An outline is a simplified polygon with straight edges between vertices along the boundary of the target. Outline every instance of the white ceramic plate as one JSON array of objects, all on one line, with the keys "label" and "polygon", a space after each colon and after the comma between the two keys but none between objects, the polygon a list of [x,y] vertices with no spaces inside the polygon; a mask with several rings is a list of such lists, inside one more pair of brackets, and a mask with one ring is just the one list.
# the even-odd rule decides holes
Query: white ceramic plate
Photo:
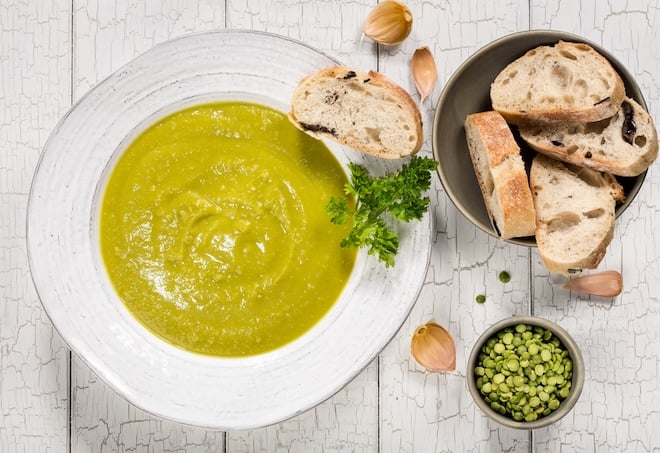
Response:
[{"label": "white ceramic plate", "polygon": [[[338,62],[300,42],[269,34],[241,31],[221,31],[189,35],[157,46],[126,65],[91,90],[63,118],[52,133],[44,149],[33,182],[28,205],[28,252],[33,279],[43,305],[57,330],[70,347],[107,384],[134,405],[153,414],[182,423],[222,429],[241,429],[268,425],[295,415],[330,397],[361,371],[384,347],[404,322],[424,282],[430,249],[431,221],[428,214],[419,222],[398,226],[401,242],[396,267],[388,269],[363,252],[359,253],[354,272],[339,300],[319,323],[297,340],[268,354],[238,359],[215,358],[190,353],[163,342],[138,323],[116,295],[108,279],[100,254],[98,235],[98,207],[107,176],[120,154],[136,135],[158,119],[186,106],[213,100],[239,99],[259,102],[286,112],[293,90],[302,77]],[[350,149],[327,143],[343,165],[354,160],[376,173],[397,169],[400,164],[368,157]]]}]

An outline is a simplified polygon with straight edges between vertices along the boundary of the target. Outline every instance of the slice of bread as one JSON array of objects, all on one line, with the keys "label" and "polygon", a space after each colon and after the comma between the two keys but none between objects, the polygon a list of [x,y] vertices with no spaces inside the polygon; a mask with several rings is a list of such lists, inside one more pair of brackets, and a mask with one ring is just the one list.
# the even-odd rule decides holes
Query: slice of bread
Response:
[{"label": "slice of bread", "polygon": [[468,115],[465,121],[466,137],[471,158],[488,213],[495,228],[503,239],[535,235],[535,212],[531,193],[520,150],[504,118],[497,112],[491,111]]},{"label": "slice of bread", "polygon": [[623,200],[623,189],[611,175],[561,162],[538,153],[532,162],[530,178],[537,218],[536,240],[541,259],[549,272],[567,274],[583,269],[595,269],[600,263],[613,236],[616,200]]},{"label": "slice of bread", "polygon": [[317,138],[327,138],[358,150],[384,158],[398,158],[415,154],[421,147],[423,140],[421,116],[417,106],[408,93],[381,73],[342,66],[336,66],[323,70],[304,79],[300,82],[293,95],[289,120],[300,129]]},{"label": "slice of bread", "polygon": [[630,98],[626,98],[614,116],[596,123],[585,123],[574,125],[565,125],[553,127],[519,127],[520,135],[534,150],[566,162],[621,176],[635,176],[645,171],[656,158],[658,153],[658,136],[651,117],[639,104]]},{"label": "slice of bread", "polygon": [[625,88],[622,80],[607,59],[586,44],[560,41],[553,46],[541,46],[531,50],[510,64],[500,72],[492,84],[490,93],[493,109],[499,111],[510,123],[518,125],[533,124],[557,124],[594,122],[613,116],[618,109],[625,96]]}]

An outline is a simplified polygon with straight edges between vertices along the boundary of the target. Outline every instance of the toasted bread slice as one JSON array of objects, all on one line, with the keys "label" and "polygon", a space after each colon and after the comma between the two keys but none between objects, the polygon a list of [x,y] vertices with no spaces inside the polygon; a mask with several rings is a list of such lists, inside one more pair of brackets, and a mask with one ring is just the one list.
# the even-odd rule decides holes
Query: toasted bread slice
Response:
[{"label": "toasted bread slice", "polygon": [[490,93],[493,109],[499,111],[510,123],[518,125],[533,124],[565,124],[594,122],[613,116],[619,108],[625,96],[625,88],[622,80],[607,59],[586,44],[560,41],[553,46],[541,46],[531,50],[510,64],[500,72],[492,84]]},{"label": "toasted bread slice", "polygon": [[624,200],[623,190],[613,176],[586,168],[572,165],[538,154],[533,160],[530,176],[531,185],[537,217],[536,240],[541,259],[549,272],[566,274],[583,269],[595,269],[600,263],[613,236],[616,201]]},{"label": "toasted bread slice", "polygon": [[658,153],[658,137],[652,118],[639,104],[630,98],[626,98],[614,116],[596,123],[591,123],[550,127],[521,127],[519,131],[522,138],[536,151],[566,162],[621,176],[635,176],[645,171],[656,158]]},{"label": "toasted bread slice", "polygon": [[474,168],[490,218],[503,239],[535,235],[535,212],[531,193],[520,150],[505,120],[499,113],[492,111],[468,115],[465,121],[465,127],[468,146]]},{"label": "toasted bread slice", "polygon": [[358,150],[384,158],[398,158],[415,154],[421,147],[423,140],[421,116],[416,104],[405,90],[380,73],[341,66],[336,66],[323,70],[304,79],[300,82],[293,95],[289,120],[300,129],[317,138],[327,138]]}]

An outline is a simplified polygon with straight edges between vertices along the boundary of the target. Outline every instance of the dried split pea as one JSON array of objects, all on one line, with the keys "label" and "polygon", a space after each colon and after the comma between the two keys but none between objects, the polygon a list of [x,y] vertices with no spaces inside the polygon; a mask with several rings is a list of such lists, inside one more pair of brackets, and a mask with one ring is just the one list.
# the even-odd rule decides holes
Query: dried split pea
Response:
[{"label": "dried split pea", "polygon": [[505,328],[487,341],[480,352],[477,365],[474,370],[478,389],[492,409],[517,421],[534,421],[551,413],[559,408],[562,400],[566,399],[570,393],[573,363],[560,341],[549,330],[525,324],[519,324],[514,327]]}]

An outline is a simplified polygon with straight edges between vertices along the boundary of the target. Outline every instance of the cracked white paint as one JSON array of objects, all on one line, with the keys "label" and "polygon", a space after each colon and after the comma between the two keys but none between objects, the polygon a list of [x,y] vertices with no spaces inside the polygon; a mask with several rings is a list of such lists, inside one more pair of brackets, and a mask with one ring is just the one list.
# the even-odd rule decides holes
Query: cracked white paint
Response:
[{"label": "cracked white paint", "polygon": [[[614,239],[600,268],[620,270],[624,279],[624,291],[620,297],[605,300],[589,299],[548,285],[549,280],[535,252],[532,271],[535,299],[534,310],[536,314],[557,322],[571,332],[582,349],[586,365],[585,385],[582,396],[571,413],[554,426],[535,432],[534,441],[538,451],[657,451],[660,447],[660,379],[660,300],[657,292],[660,287],[660,245],[656,231],[660,213],[657,196],[660,179],[657,163],[649,172],[644,186],[630,207],[617,221]],[[610,50],[632,74],[638,82],[657,125],[660,121],[660,58],[658,54],[660,7],[657,2],[627,1],[593,2],[569,2],[564,0],[551,2],[533,1],[531,8],[532,27],[553,27],[580,34]]]},{"label": "cracked white paint", "polygon": [[69,24],[70,6],[65,3],[54,5],[47,1],[33,1],[16,5],[0,4],[0,452],[22,451],[59,452],[67,448],[68,372],[68,350],[55,332],[39,302],[29,275],[25,242],[25,213],[31,178],[41,149],[50,131],[69,106],[70,70],[69,66],[70,32]]},{"label": "cracked white paint", "polygon": [[[396,338],[371,365],[342,391],[316,408],[277,425],[261,429],[227,433],[184,426],[147,415],[115,394],[74,356],[69,390],[69,355],[40,306],[29,277],[25,246],[25,207],[31,176],[48,133],[70,105],[101,79],[154,44],[186,32],[226,27],[265,30],[302,40],[352,65],[379,69],[415,94],[408,67],[412,50],[425,44],[431,48],[439,68],[438,86],[422,108],[426,140],[422,153],[430,155],[433,111],[443,85],[462,61],[483,45],[500,36],[529,28],[553,28],[577,33],[608,48],[637,78],[653,116],[660,122],[660,23],[658,3],[641,0],[583,0],[407,1],[416,19],[412,34],[400,47],[379,49],[369,41],[360,42],[362,20],[377,0],[276,0],[176,1],[27,0],[19,3],[0,1],[0,354],[0,452],[28,451],[119,452],[325,452],[352,451],[467,452],[476,451],[545,452],[660,451],[660,344],[656,333],[660,331],[660,246],[654,231],[660,217],[660,175],[654,166],[636,200],[617,222],[615,237],[601,268],[618,269],[624,274],[624,294],[612,300],[594,300],[562,290],[559,278],[546,274],[536,251],[498,242],[471,226],[454,208],[435,177],[432,195],[436,232],[429,271],[418,302]],[[492,322],[515,313],[530,312],[558,322],[573,334],[584,353],[587,377],[582,397],[572,412],[556,425],[532,433],[502,428],[486,419],[474,405],[465,386],[465,361],[475,338]],[[416,326],[433,318],[450,329],[457,346],[457,371],[447,374],[426,373],[409,358],[409,339]],[[501,269],[511,272],[512,282],[503,285],[496,276]],[[474,297],[483,293],[488,297],[484,305],[475,304]],[[72,422],[69,440],[68,406]]]}]

